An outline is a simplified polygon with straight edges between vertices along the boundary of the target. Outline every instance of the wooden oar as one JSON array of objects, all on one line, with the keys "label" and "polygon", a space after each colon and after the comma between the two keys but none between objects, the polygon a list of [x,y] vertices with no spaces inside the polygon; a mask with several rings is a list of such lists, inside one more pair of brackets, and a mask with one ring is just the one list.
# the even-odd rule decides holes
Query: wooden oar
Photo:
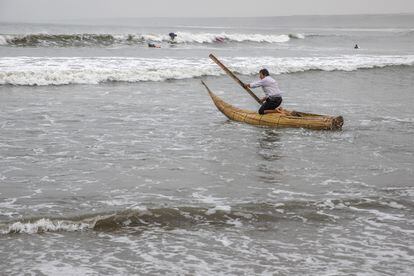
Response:
[{"label": "wooden oar", "polygon": [[233,79],[247,91],[259,104],[263,104],[262,103],[258,97],[247,87],[245,87],[244,83],[231,71],[222,63],[212,54],[210,54],[209,57],[218,65]]}]

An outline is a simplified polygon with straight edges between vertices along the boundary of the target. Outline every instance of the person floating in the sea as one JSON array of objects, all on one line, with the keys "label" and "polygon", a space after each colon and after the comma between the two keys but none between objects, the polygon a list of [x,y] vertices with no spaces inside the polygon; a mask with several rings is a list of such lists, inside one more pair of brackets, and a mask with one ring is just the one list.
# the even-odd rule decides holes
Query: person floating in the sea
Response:
[{"label": "person floating in the sea", "polygon": [[355,44],[354,49],[359,49],[359,48],[358,44]]},{"label": "person floating in the sea", "polygon": [[150,42],[148,43],[148,47],[153,48],[161,48],[161,46],[159,45],[154,44],[156,43]]},{"label": "person floating in the sea", "polygon": [[169,35],[172,43],[173,42],[174,42],[175,37],[177,37],[177,34],[173,32],[170,32]]},{"label": "person floating in the sea", "polygon": [[218,36],[216,37],[215,38],[215,42],[221,43],[225,41],[225,38],[223,37]]}]

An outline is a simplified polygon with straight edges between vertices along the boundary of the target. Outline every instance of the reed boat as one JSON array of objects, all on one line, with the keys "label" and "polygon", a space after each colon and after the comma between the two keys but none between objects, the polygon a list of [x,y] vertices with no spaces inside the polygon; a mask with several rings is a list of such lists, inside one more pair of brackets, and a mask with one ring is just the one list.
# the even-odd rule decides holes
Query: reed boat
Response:
[{"label": "reed boat", "polygon": [[343,123],[343,116],[333,116],[314,114],[295,111],[286,111],[291,115],[287,115],[279,113],[271,113],[263,115],[258,114],[256,111],[246,110],[235,107],[225,102],[211,91],[207,85],[203,81],[203,83],[215,105],[225,116],[232,120],[258,126],[279,127],[286,127],[305,128],[319,130],[341,130]]}]

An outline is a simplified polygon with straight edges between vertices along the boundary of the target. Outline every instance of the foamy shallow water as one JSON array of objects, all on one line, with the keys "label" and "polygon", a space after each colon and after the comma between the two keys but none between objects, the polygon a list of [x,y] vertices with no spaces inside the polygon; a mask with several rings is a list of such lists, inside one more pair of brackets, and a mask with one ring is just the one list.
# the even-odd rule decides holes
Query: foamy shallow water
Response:
[{"label": "foamy shallow water", "polygon": [[[109,82],[134,82],[153,81],[157,82],[176,79],[187,79],[205,76],[216,76],[224,74],[209,58],[180,59],[176,58],[143,58],[121,57],[52,57],[7,57],[0,59],[0,85],[26,85],[31,86],[79,84],[95,84]],[[230,64],[235,72],[247,75],[256,74],[261,67],[267,68],[275,75],[287,73],[294,73],[314,70],[329,71],[353,71],[359,69],[379,68],[390,66],[414,66],[414,55],[341,55],[339,56],[302,57],[287,57],[283,58],[267,57],[248,57],[222,58],[223,62]]]},{"label": "foamy shallow water", "polygon": [[[404,88],[412,85],[412,68],[390,68],[350,72],[311,72],[298,75],[282,75],[278,78],[288,92],[285,106],[312,112],[343,115],[345,119],[344,129],[338,132],[259,128],[229,121],[217,111],[197,79],[154,83],[85,85],[34,87],[0,87],[1,103],[1,208],[2,272],[16,276],[23,272],[46,275],[99,274],[186,274],[209,275],[250,274],[273,275],[310,274],[333,275],[365,274],[369,275],[392,274],[408,275],[412,269],[413,199],[413,129],[410,101],[412,95]],[[254,109],[256,104],[225,77],[206,77],[206,81],[220,96],[238,106]],[[393,93],[398,99],[383,102],[390,89],[390,79],[399,79],[400,86]],[[352,80],[340,87],[332,87],[332,83],[346,78]],[[307,87],[311,80],[317,80],[318,86]],[[378,113],[386,106],[387,114]],[[18,257],[7,252],[19,252]]]},{"label": "foamy shallow water", "polygon": [[[413,133],[413,32],[409,15],[394,16],[296,17],[254,19],[184,20],[161,19],[101,26],[22,24],[1,24],[0,30],[0,274],[11,275],[386,275],[409,275],[413,269],[413,180],[414,156]],[[316,131],[301,129],[268,129],[228,121],[214,106],[199,80],[204,79],[216,94],[235,106],[255,110],[259,106],[207,58],[212,51],[235,71],[246,82],[255,80],[258,69],[268,67],[284,92],[284,107],[301,111],[345,116],[343,131]],[[167,35],[171,30],[178,33],[177,44],[169,44]],[[160,44],[161,49],[149,49],[146,43],[151,40]],[[340,21],[343,28],[332,27]],[[361,49],[352,49],[357,42]]]}]

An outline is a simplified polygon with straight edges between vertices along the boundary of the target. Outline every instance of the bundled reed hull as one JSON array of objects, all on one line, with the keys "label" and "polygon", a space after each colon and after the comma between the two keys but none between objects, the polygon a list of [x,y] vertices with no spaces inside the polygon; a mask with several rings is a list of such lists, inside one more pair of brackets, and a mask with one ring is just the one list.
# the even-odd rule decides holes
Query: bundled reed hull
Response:
[{"label": "bundled reed hull", "polygon": [[277,113],[273,113],[261,115],[254,111],[240,109],[225,102],[206,87],[209,94],[217,108],[227,117],[232,120],[247,123],[253,125],[273,127],[287,127],[306,128],[318,130],[338,130],[342,128],[343,122],[342,116],[337,116],[337,117],[322,115],[299,112],[293,111],[294,116],[289,116]]}]

